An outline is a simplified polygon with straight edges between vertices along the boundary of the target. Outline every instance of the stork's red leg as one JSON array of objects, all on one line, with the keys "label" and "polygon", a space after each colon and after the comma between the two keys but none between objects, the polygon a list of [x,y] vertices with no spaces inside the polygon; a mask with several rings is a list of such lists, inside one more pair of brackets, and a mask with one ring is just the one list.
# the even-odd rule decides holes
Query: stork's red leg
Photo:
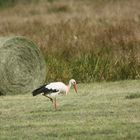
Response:
[{"label": "stork's red leg", "polygon": [[54,105],[56,111],[57,109],[56,97],[54,99]]}]

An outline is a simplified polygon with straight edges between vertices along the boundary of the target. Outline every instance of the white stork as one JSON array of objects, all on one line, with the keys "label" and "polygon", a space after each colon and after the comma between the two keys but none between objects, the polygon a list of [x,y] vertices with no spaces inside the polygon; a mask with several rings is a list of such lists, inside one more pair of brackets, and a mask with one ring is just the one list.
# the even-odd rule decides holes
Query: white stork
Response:
[{"label": "white stork", "polygon": [[36,89],[32,92],[33,96],[35,96],[39,94],[41,94],[50,99],[51,102],[54,103],[55,110],[57,109],[56,96],[61,95],[67,95],[67,94],[69,91],[71,86],[73,86],[75,90],[76,94],[77,92],[77,85],[75,80],[73,79],[70,80],[68,85],[66,85],[62,82],[53,82],[49,84],[46,84]]}]

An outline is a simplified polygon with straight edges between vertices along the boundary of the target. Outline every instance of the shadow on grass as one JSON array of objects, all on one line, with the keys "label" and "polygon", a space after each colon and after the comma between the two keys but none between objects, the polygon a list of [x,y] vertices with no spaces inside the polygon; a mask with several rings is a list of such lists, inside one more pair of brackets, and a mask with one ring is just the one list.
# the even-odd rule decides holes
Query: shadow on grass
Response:
[{"label": "shadow on grass", "polygon": [[133,99],[140,98],[140,93],[132,93],[129,95],[125,96],[126,99]]}]

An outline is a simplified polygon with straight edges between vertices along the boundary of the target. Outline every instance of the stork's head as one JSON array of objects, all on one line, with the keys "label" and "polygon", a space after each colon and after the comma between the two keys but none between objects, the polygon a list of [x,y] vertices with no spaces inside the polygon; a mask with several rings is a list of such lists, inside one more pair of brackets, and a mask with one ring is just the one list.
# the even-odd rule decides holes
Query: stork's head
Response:
[{"label": "stork's head", "polygon": [[69,82],[69,84],[73,86],[75,90],[76,94],[77,92],[77,84],[75,80],[73,79],[72,78]]}]

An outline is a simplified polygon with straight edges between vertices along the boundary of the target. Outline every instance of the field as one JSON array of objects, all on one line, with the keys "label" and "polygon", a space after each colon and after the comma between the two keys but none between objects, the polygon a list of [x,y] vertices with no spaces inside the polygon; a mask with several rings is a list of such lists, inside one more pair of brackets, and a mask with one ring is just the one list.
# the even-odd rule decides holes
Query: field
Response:
[{"label": "field", "polygon": [[0,96],[0,140],[20,140],[24,139],[31,140],[77,140],[140,140],[140,52],[140,0],[0,0],[0,36],[24,36],[34,41],[40,48],[44,56],[47,68],[46,83],[53,81],[62,81],[67,82],[73,77],[78,83],[79,90],[77,95],[72,89],[68,96],[62,96],[58,97],[59,105],[59,109],[55,111],[50,101],[42,96],[33,97],[30,93],[22,95],[14,95]]},{"label": "field", "polygon": [[79,89],[78,94],[75,94],[73,90],[68,95],[64,97],[62,96],[58,98],[59,104],[59,109],[55,111],[50,101],[42,96],[32,97],[31,94],[10,96],[2,96],[0,99],[0,140],[18,140],[22,139],[35,140],[44,140],[42,139],[53,140],[57,139],[66,140],[100,140],[139,140],[140,138],[140,91],[139,80],[129,81],[111,82],[105,83],[105,82],[89,84],[78,84]]}]

